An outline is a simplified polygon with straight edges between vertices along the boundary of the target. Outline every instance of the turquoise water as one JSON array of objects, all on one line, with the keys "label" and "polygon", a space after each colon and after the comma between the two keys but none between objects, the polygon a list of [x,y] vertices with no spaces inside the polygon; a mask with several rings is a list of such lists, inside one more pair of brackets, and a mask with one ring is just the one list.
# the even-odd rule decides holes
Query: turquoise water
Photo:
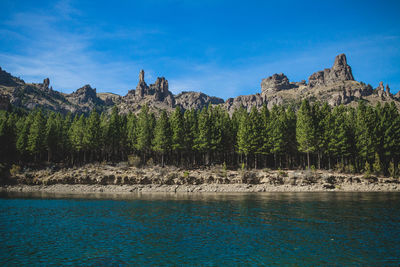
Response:
[{"label": "turquoise water", "polygon": [[75,196],[14,194],[0,195],[0,265],[89,265],[96,266],[153,265],[201,265],[205,266],[248,265],[340,265],[398,266],[400,262],[400,194],[396,193],[298,193],[203,195],[137,195],[123,198],[110,195],[99,199],[97,195],[87,196]]}]

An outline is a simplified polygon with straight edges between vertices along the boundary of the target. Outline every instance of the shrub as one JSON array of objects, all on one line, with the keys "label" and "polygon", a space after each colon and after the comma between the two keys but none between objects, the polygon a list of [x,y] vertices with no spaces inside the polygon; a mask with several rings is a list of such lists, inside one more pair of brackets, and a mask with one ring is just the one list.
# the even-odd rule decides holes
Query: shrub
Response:
[{"label": "shrub", "polygon": [[355,166],[352,164],[348,164],[350,165],[346,165],[345,168],[345,172],[354,174],[356,171]]},{"label": "shrub", "polygon": [[288,177],[288,173],[284,171],[279,168],[278,169],[278,173],[279,177]]},{"label": "shrub", "polygon": [[340,162],[338,162],[335,167],[335,170],[339,172],[343,172],[344,169],[344,165]]},{"label": "shrub", "polygon": [[10,170],[11,177],[12,176],[14,176],[20,173],[21,169],[22,168],[18,165],[13,164]]},{"label": "shrub", "polygon": [[184,173],[184,178],[188,178],[189,176],[189,172],[188,171],[184,171],[183,175]]},{"label": "shrub", "polygon": [[371,169],[370,165],[368,161],[366,161],[364,168],[364,173],[366,174],[370,174],[371,173]]},{"label": "shrub", "polygon": [[128,155],[128,162],[129,166],[138,167],[139,167],[141,162],[140,157],[133,155]]},{"label": "shrub", "polygon": [[223,171],[227,172],[225,171],[227,171],[227,166],[225,161],[223,164]]},{"label": "shrub", "polygon": [[396,172],[395,167],[393,162],[390,162],[388,169],[388,170],[390,177],[391,177],[395,178],[396,176]]},{"label": "shrub", "polygon": [[314,172],[316,171],[316,169],[315,165],[311,165],[311,171]]},{"label": "shrub", "polygon": [[375,161],[373,165],[373,169],[376,175],[377,173],[377,175],[381,174],[382,170],[380,158],[378,153],[375,153]]},{"label": "shrub", "polygon": [[154,166],[154,162],[152,158],[149,158],[146,163],[146,167],[147,166],[151,167]]}]

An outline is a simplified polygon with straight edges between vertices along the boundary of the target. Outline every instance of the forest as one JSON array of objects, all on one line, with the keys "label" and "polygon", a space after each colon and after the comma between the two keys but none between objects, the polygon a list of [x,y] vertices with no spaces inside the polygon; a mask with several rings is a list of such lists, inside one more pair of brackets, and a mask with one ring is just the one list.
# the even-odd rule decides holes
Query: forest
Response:
[{"label": "forest", "polygon": [[326,103],[314,103],[304,100],[298,108],[290,106],[275,106],[270,110],[264,105],[260,110],[253,108],[249,113],[243,108],[237,109],[231,116],[220,106],[210,106],[201,110],[181,110],[178,106],[170,115],[165,111],[159,112],[157,116],[146,106],[142,107],[140,114],[121,115],[115,106],[110,114],[93,112],[89,114],[62,114],[40,109],[29,111],[20,110],[0,111],[0,161],[6,164],[35,165],[50,163],[75,166],[93,162],[109,162],[132,161],[141,166],[148,164],[171,165],[187,168],[193,168],[221,164],[230,168],[239,168],[332,169],[353,173],[373,173],[394,176],[398,174],[400,151],[400,115],[394,103],[382,105],[378,104],[374,107],[361,102],[355,107],[342,106],[331,107]]}]

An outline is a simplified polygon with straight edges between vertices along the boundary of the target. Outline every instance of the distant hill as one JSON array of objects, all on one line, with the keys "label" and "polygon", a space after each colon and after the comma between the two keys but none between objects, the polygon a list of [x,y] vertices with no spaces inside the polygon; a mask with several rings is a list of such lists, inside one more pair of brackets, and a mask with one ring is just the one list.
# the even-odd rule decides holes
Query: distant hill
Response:
[{"label": "distant hill", "polygon": [[221,98],[209,96],[200,92],[183,92],[174,96],[169,90],[168,81],[163,77],[157,78],[154,84],[147,85],[144,78],[144,70],[140,71],[138,83],[136,89],[128,91],[127,95],[121,96],[111,93],[98,93],[90,85],[86,85],[69,94],[64,94],[55,90],[51,87],[49,78],[44,79],[43,83],[28,83],[13,76],[0,68],[0,109],[7,109],[10,105],[30,110],[39,107],[64,113],[70,112],[75,113],[87,113],[94,109],[100,111],[107,111],[116,105],[122,113],[138,112],[142,106],[147,104],[153,111],[165,110],[170,111],[179,105],[184,110],[193,108],[200,109],[210,104],[215,105],[221,105],[231,113],[242,105],[249,111],[253,106],[260,107],[265,104],[270,108],[275,104],[279,105],[298,104],[304,99],[326,102],[333,106],[342,105],[354,105],[361,101],[374,105],[378,103],[395,102],[396,106],[400,108],[400,92],[395,95],[391,94],[389,86],[380,82],[379,86],[374,89],[371,85],[367,85],[354,79],[351,68],[347,63],[346,54],[339,54],[335,59],[333,66],[324,70],[315,72],[309,77],[308,81],[292,82],[282,73],[273,75],[261,81],[261,92],[253,95],[244,95],[230,98],[225,101]]}]

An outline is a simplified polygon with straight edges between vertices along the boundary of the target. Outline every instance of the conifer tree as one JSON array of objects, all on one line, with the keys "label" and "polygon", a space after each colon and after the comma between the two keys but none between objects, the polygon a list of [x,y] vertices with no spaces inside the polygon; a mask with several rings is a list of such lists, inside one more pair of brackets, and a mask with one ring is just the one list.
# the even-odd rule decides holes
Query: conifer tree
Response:
[{"label": "conifer tree", "polygon": [[251,111],[249,115],[250,128],[249,135],[249,147],[250,153],[254,154],[254,168],[257,169],[257,164],[258,158],[257,156],[262,153],[262,141],[263,141],[261,133],[262,131],[262,119],[260,114],[255,106],[251,109]]},{"label": "conifer tree", "polygon": [[146,158],[146,154],[150,152],[151,147],[152,133],[152,123],[150,118],[149,109],[147,105],[145,105],[141,110],[138,117],[137,128],[137,150],[141,151],[143,155],[143,161],[145,162]]},{"label": "conifer tree", "polygon": [[316,148],[315,143],[315,136],[316,134],[314,121],[312,112],[308,101],[304,100],[301,105],[299,110],[297,114],[296,133],[296,138],[299,145],[299,151],[303,152],[307,154],[307,165],[310,169],[310,153],[314,152]]},{"label": "conifer tree", "polygon": [[29,153],[28,148],[28,137],[30,129],[31,124],[33,120],[33,114],[31,111],[28,116],[20,118],[17,124],[17,134],[16,149],[18,153],[19,159],[23,161],[26,160]]},{"label": "conifer tree", "polygon": [[86,149],[90,154],[90,159],[93,160],[93,157],[97,155],[100,149],[101,145],[101,130],[100,123],[101,125],[100,117],[97,111],[93,110],[90,114],[89,118],[87,119],[86,128],[85,126],[84,138],[83,142]]},{"label": "conifer tree", "polygon": [[200,113],[198,117],[198,133],[195,140],[195,149],[204,155],[205,155],[205,164],[208,165],[209,163],[210,154],[211,142],[211,127],[212,127],[210,118],[209,113],[207,108],[203,108]]},{"label": "conifer tree", "polygon": [[53,155],[57,149],[57,145],[59,141],[59,136],[56,121],[56,115],[52,112],[48,118],[47,117],[46,130],[46,136],[45,134],[46,141],[45,139],[46,146],[48,153],[48,162],[51,162],[53,159]]},{"label": "conifer tree", "polygon": [[44,152],[45,148],[45,124],[46,124],[44,116],[41,110],[37,110],[35,114],[34,118],[29,131],[28,140],[28,150],[34,157],[36,162],[39,158],[40,160],[40,155]]},{"label": "conifer tree", "polygon": [[78,159],[80,159],[81,153],[84,150],[85,146],[84,140],[85,128],[85,118],[83,114],[80,116],[76,115],[71,125],[70,132],[70,140],[74,154],[78,156]]},{"label": "conifer tree", "polygon": [[164,157],[167,152],[171,149],[171,129],[167,114],[164,110],[156,123],[156,126],[154,131],[153,150],[161,154],[161,163],[164,168]]},{"label": "conifer tree", "polygon": [[238,151],[241,155],[245,154],[245,159],[246,165],[247,167],[248,161],[248,156],[251,151],[251,139],[251,123],[249,118],[249,114],[246,112],[244,113],[243,113],[241,118],[240,121],[237,134],[237,146]]},{"label": "conifer tree", "polygon": [[[192,160],[195,165],[195,152],[194,154],[195,146],[195,140],[198,132],[197,119],[197,114],[196,110],[192,109],[190,110],[186,110],[184,114],[184,133],[185,135],[184,140],[185,150],[187,154],[192,154]],[[188,160],[190,160],[189,157]]]},{"label": "conifer tree", "polygon": [[181,153],[184,148],[184,117],[182,112],[180,108],[180,106],[177,106],[174,111],[171,115],[170,118],[170,122],[172,133],[172,149],[176,154],[178,157],[178,161],[177,159],[178,164],[179,164],[181,160],[180,159]]},{"label": "conifer tree", "polygon": [[127,118],[127,139],[130,150],[135,150],[137,146],[137,118],[135,114],[131,113],[130,113]]}]

